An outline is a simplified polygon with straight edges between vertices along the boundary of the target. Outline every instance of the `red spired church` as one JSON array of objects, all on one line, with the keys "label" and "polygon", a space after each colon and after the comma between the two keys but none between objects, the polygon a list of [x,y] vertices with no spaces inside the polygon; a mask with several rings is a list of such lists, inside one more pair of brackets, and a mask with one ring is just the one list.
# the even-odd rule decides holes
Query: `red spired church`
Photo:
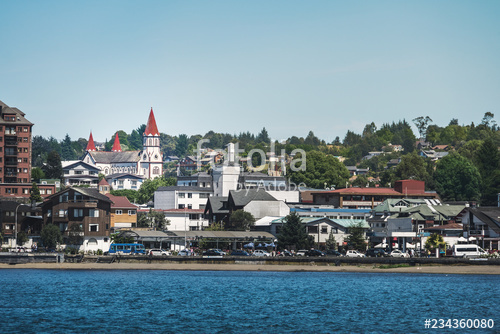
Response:
[{"label": "red spired church", "polygon": [[118,136],[116,133],[114,144],[111,152],[101,151],[96,150],[95,144],[91,132],[85,154],[82,161],[99,169],[99,173],[103,174],[107,177],[118,174],[128,174],[137,176],[144,179],[152,179],[162,176],[163,172],[163,156],[160,150],[160,132],[158,131],[152,107],[151,109],[146,127],[143,136],[143,147],[142,151],[122,151]]}]

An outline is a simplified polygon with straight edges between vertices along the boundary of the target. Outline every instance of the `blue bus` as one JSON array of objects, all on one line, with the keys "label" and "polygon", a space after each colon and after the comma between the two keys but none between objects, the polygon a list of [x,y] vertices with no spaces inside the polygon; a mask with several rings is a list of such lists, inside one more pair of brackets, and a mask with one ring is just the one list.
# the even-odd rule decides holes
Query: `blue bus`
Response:
[{"label": "blue bus", "polygon": [[109,254],[145,254],[145,248],[143,244],[138,244],[134,243],[128,244],[123,244],[117,243],[119,244],[112,244],[110,245]]}]

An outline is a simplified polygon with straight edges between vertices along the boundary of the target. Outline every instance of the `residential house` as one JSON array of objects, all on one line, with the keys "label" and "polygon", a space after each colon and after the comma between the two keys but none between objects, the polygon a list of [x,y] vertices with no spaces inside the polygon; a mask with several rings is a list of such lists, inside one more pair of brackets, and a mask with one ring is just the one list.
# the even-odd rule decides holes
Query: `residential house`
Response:
[{"label": "residential house", "polygon": [[111,216],[111,208],[112,202],[109,198],[93,188],[69,187],[55,194],[46,198],[42,204],[42,213],[44,224],[54,224],[58,226],[63,234],[65,244],[73,225],[77,225],[81,232],[83,244],[79,246],[80,250],[87,251],[108,250],[110,244]]},{"label": "residential house", "polygon": [[63,178],[62,178],[64,186],[79,186],[83,185],[85,186],[96,187],[99,181],[99,176],[100,170],[96,166],[86,163],[82,161],[62,161],[63,173]]},{"label": "residential house", "polygon": [[104,195],[106,195],[112,202],[111,207],[110,219],[110,223],[111,231],[115,231],[119,229],[137,227],[137,215],[138,207],[130,202],[127,197],[123,196],[115,196],[108,193]]},{"label": "residential house", "polygon": [[464,237],[466,238],[471,242],[479,244],[483,249],[496,250],[500,250],[500,207],[467,207],[462,217],[462,222],[464,225]]},{"label": "residential house", "polygon": [[425,182],[414,180],[400,180],[396,182],[394,189],[381,187],[373,188],[364,187],[362,188],[355,187],[332,190],[318,191],[312,192],[314,205],[330,205],[341,208],[362,209],[371,209],[380,204],[386,199],[391,198],[437,199],[439,198],[436,192],[429,191],[425,191]]},{"label": "residential house", "polygon": [[[0,249],[4,246],[7,247],[23,246],[30,247],[40,241],[40,234],[43,224],[40,214],[42,210],[38,207],[17,202],[18,201],[0,200],[0,230],[3,237],[0,241]],[[22,232],[25,233],[29,240],[26,244],[17,244],[17,235]]]},{"label": "residential house", "polygon": [[127,173],[117,173],[106,176],[106,180],[111,186],[112,190],[139,190],[144,181],[145,180],[143,176]]},{"label": "residential house", "polygon": [[[347,245],[347,241],[350,234],[349,228],[360,225],[366,232],[370,228],[365,219],[332,219],[325,217],[301,217],[301,221],[305,226],[307,232],[314,240],[318,247],[324,249],[326,246],[326,241],[329,237],[331,232],[333,234],[337,247],[342,247]],[[278,237],[284,224],[286,223],[286,217],[265,216],[255,222],[254,230],[268,232]]]},{"label": "residential house", "polygon": [[208,187],[188,186],[169,186],[165,187],[160,187],[155,191],[154,198],[154,208],[157,210],[180,209],[204,209],[207,203],[207,199],[212,195],[212,188]]}]

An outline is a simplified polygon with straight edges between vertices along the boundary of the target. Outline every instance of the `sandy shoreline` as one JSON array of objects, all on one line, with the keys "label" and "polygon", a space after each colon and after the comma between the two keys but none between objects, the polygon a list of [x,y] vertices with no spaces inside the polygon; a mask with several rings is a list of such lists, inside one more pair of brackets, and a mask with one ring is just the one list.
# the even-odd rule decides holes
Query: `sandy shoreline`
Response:
[{"label": "sandy shoreline", "polygon": [[415,273],[438,274],[470,274],[493,275],[500,275],[500,266],[482,265],[436,265],[392,268],[384,269],[371,265],[348,265],[338,266],[316,265],[282,265],[250,264],[233,264],[167,263],[122,263],[37,263],[17,264],[13,265],[9,264],[0,264],[0,269],[38,269],[61,270],[174,270],[197,271],[266,271],[307,272],[350,272],[373,273]]}]

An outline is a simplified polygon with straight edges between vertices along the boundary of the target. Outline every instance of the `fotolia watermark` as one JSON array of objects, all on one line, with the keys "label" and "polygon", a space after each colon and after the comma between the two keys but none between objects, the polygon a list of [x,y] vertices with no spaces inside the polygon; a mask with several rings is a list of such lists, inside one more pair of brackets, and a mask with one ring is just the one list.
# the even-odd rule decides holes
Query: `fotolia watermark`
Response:
[{"label": "fotolia watermark", "polygon": [[[275,148],[276,146],[275,141],[271,141],[268,153],[261,149],[254,149],[250,150],[244,159],[249,169],[254,172],[259,172],[264,170],[268,164],[268,170],[275,170],[277,165],[283,169],[281,170],[286,170],[286,165],[289,159],[290,170],[295,171],[306,171],[306,152],[302,149],[294,149],[290,154],[288,160],[286,157],[286,153],[285,149],[281,149],[280,155],[276,155]],[[245,152],[245,150],[239,148],[239,143],[230,143],[226,145],[228,150],[218,149],[209,152],[210,158],[208,164],[213,167],[216,166],[216,158],[220,155],[224,156],[222,165],[228,166],[238,164],[242,161],[242,156]],[[202,139],[198,141],[196,150],[197,156],[197,169],[200,170],[202,165],[203,144],[211,142],[209,139]],[[261,164],[257,166],[253,166],[253,158],[256,154],[260,159]],[[205,157],[206,160],[207,153]]]}]

